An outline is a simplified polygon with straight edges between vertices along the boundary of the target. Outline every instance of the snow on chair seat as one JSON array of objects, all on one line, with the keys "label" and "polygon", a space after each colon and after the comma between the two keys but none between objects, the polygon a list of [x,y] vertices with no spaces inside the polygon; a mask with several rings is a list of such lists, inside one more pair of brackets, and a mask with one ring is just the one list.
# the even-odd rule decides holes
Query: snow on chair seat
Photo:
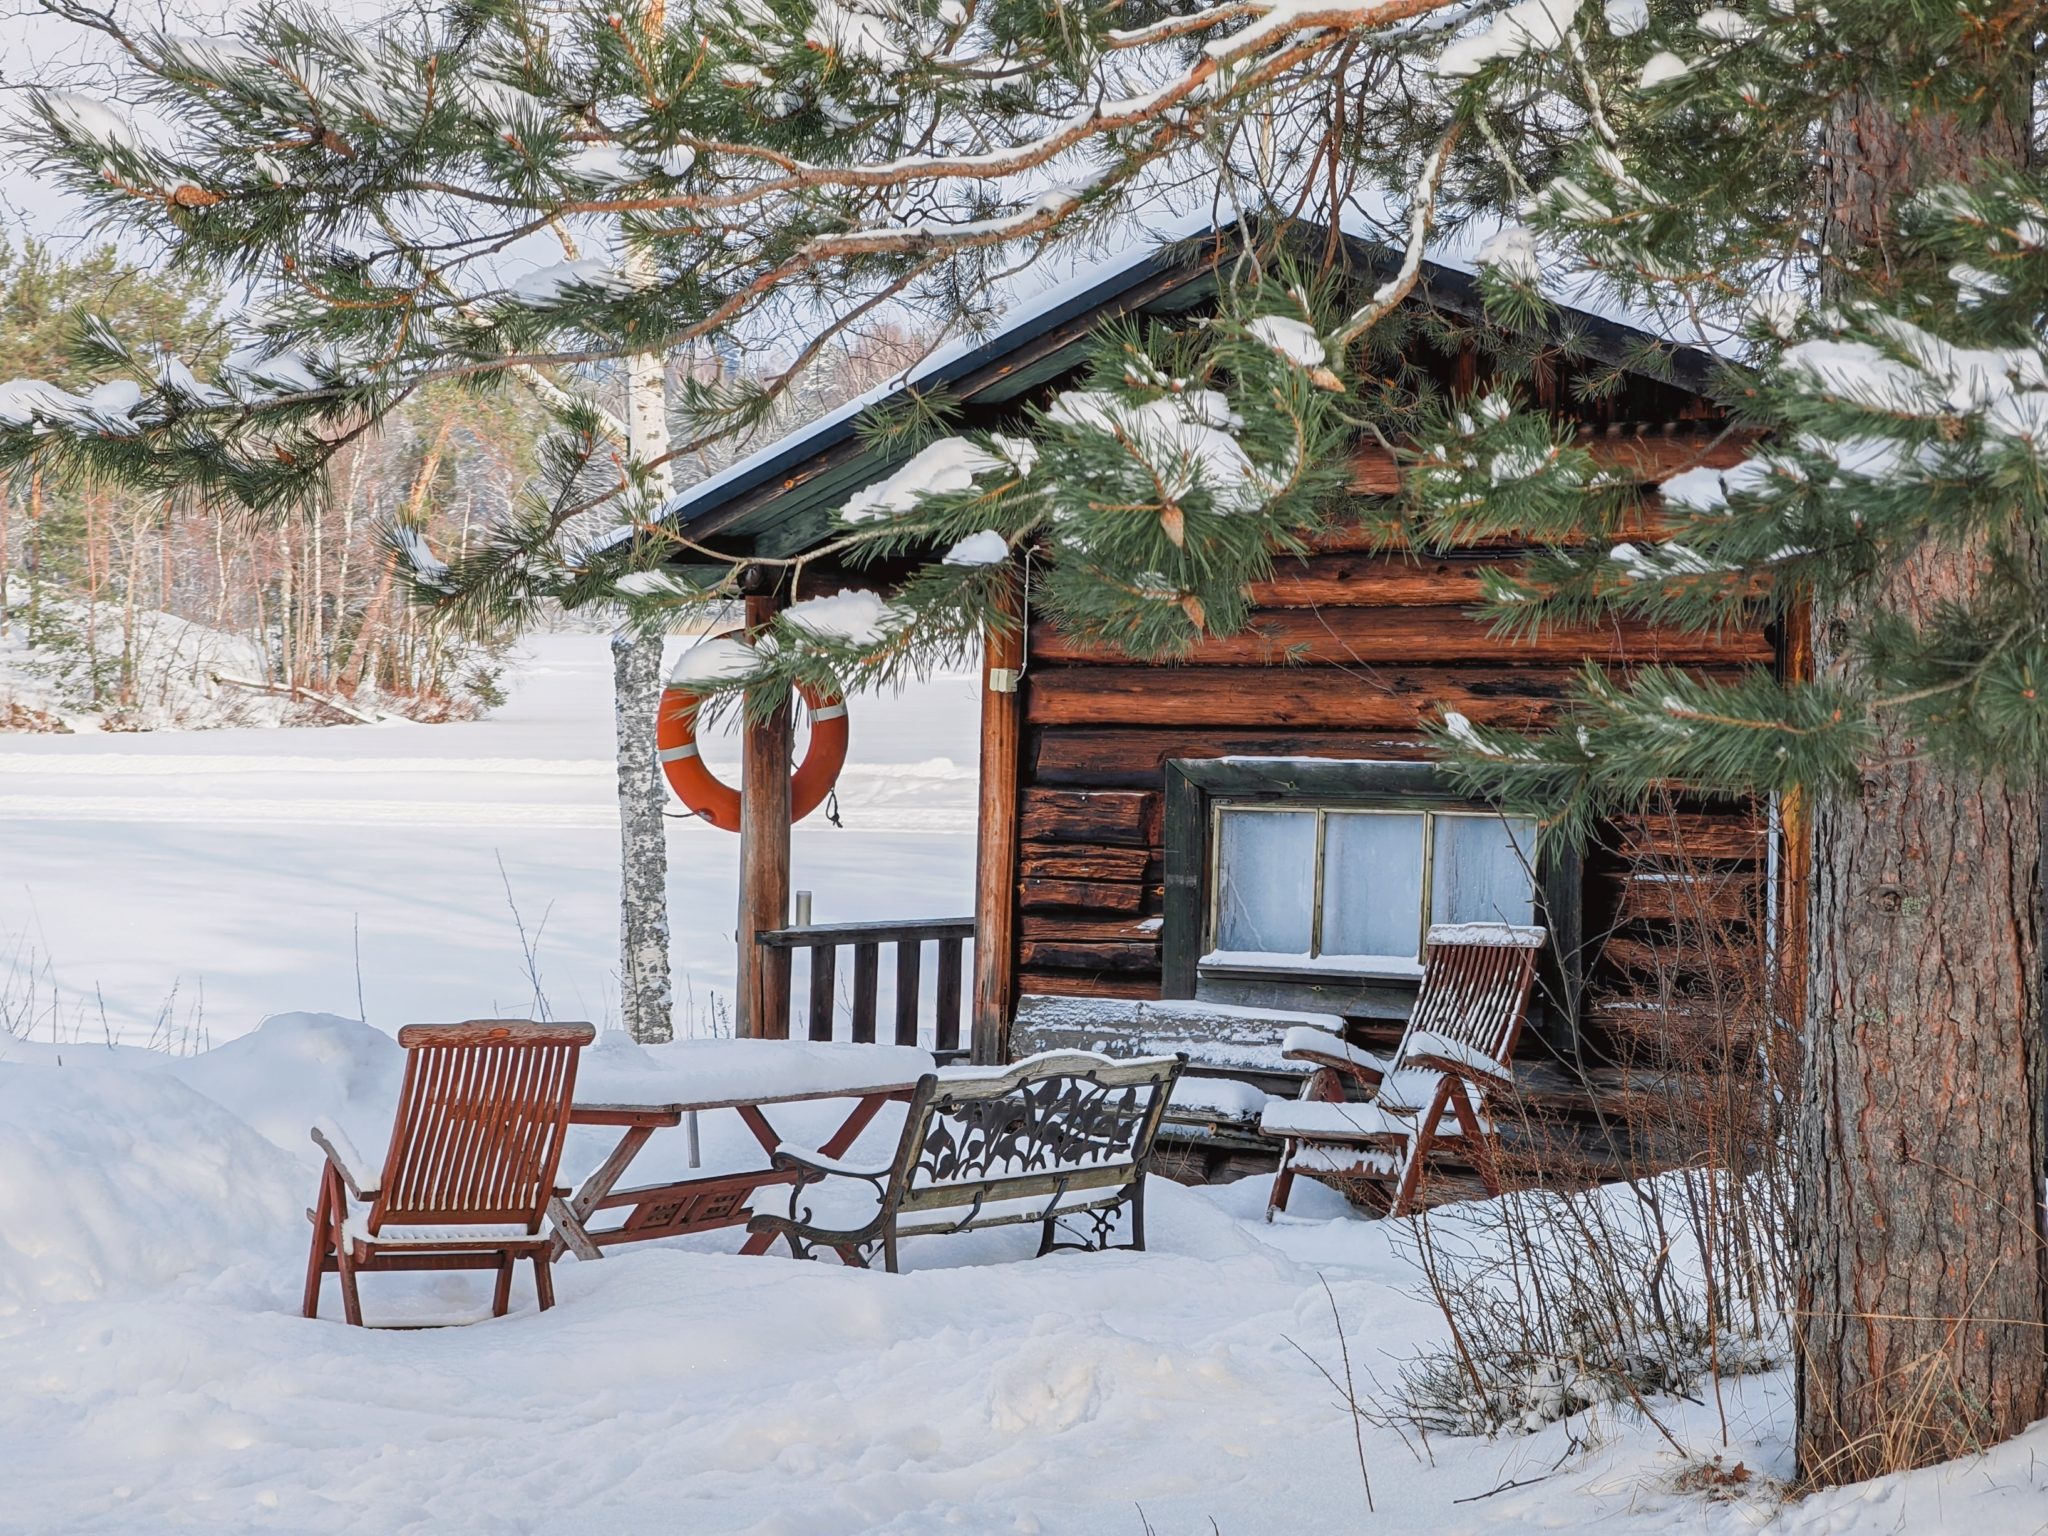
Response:
[{"label": "snow on chair seat", "polygon": [[[923,1075],[913,1092],[896,1152],[886,1164],[859,1163],[784,1145],[773,1154],[774,1167],[793,1176],[788,1215],[756,1215],[749,1230],[783,1237],[796,1258],[830,1248],[848,1265],[865,1266],[879,1247],[889,1272],[897,1272],[899,1238],[1026,1223],[1041,1224],[1040,1255],[1058,1247],[1108,1248],[1118,1210],[1129,1210],[1132,1248],[1143,1248],[1143,1182],[1160,1123],[1186,1058],[1178,1055],[1120,1061],[1091,1052],[1055,1051],[1025,1059],[1004,1070],[949,1068]],[[1086,1216],[1090,1233],[1079,1242],[1057,1241],[1061,1221]]]},{"label": "snow on chair seat", "polygon": [[1398,1179],[1404,1162],[1400,1154],[1359,1144],[1316,1142],[1302,1144],[1294,1154],[1293,1165],[1297,1172],[1318,1176],[1383,1181]]},{"label": "snow on chair seat", "polygon": [[552,1241],[548,1235],[530,1233],[523,1225],[511,1223],[473,1226],[432,1226],[420,1225],[386,1226],[374,1232],[369,1229],[367,1213],[359,1211],[349,1217],[344,1227],[345,1235],[354,1242],[392,1247],[429,1247],[458,1249],[497,1248],[510,1244],[516,1246],[545,1245]]},{"label": "snow on chair seat", "polygon": [[[1338,1102],[1303,1100],[1270,1102],[1261,1117],[1261,1129],[1268,1136],[1310,1138],[1320,1141],[1375,1140],[1414,1137],[1422,1110],[1388,1107],[1376,1102]],[[1438,1140],[1454,1140],[1464,1136],[1463,1127],[1454,1122],[1439,1127],[1433,1135]],[[1483,1133],[1489,1127],[1482,1117],[1479,1122]]]},{"label": "snow on chair seat", "polygon": [[[1261,1131],[1284,1144],[1267,1216],[1285,1208],[1296,1173],[1388,1185],[1386,1213],[1402,1216],[1414,1207],[1431,1148],[1449,1142],[1474,1162],[1490,1193],[1501,1192],[1493,1164],[1499,1138],[1484,1111],[1486,1093],[1510,1084],[1512,1051],[1527,1010],[1537,953],[1546,937],[1542,928],[1502,924],[1433,925],[1428,932],[1424,972],[1407,1028],[1390,1058],[1304,1033],[1288,1040],[1290,1052],[1317,1065],[1299,1101],[1274,1103],[1261,1117]],[[1361,1141],[1377,1148],[1369,1157],[1360,1150]]]}]

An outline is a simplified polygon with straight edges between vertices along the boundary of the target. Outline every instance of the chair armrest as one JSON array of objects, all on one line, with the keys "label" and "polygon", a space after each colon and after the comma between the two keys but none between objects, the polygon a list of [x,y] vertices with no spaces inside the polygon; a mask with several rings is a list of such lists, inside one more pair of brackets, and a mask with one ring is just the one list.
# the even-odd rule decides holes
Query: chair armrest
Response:
[{"label": "chair armrest", "polygon": [[1405,1058],[1407,1065],[1420,1070],[1432,1071],[1487,1087],[1503,1088],[1513,1085],[1512,1073],[1498,1063],[1486,1060],[1475,1055],[1448,1057],[1429,1052],[1412,1052]]},{"label": "chair armrest", "polygon": [[1512,1083],[1512,1070],[1496,1058],[1463,1042],[1432,1032],[1419,1032],[1410,1037],[1404,1063],[1454,1075],[1467,1079],[1503,1085]]},{"label": "chair armrest", "polygon": [[322,1119],[313,1126],[310,1133],[312,1141],[322,1148],[328,1161],[340,1174],[349,1191],[359,1200],[373,1199],[378,1192],[379,1181],[367,1172],[367,1163],[345,1132],[334,1122]]},{"label": "chair armrest", "polygon": [[684,1111],[680,1108],[668,1106],[602,1103],[576,1103],[571,1106],[568,1118],[568,1124],[579,1126],[669,1128],[680,1124]]},{"label": "chair armrest", "polygon": [[1354,1080],[1367,1088],[1376,1087],[1393,1067],[1391,1059],[1355,1047],[1328,1031],[1302,1026],[1289,1029],[1283,1039],[1283,1059],[1311,1064]]}]

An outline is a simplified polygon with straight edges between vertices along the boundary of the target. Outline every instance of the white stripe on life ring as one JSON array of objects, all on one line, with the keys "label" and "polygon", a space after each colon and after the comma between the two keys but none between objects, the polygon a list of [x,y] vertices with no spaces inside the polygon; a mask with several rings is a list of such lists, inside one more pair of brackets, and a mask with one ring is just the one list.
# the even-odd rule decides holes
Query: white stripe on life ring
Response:
[{"label": "white stripe on life ring", "polygon": [[846,717],[847,711],[847,706],[843,701],[818,709],[812,713],[813,722],[819,722]]},{"label": "white stripe on life ring", "polygon": [[699,756],[699,747],[692,743],[657,751],[658,760],[665,763]]}]

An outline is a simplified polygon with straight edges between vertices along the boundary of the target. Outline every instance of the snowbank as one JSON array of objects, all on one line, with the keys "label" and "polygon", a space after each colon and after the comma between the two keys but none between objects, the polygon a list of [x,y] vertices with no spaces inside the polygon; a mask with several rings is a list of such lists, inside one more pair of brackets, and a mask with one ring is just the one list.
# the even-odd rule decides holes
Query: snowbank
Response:
[{"label": "snowbank", "polygon": [[0,1317],[43,1305],[141,1294],[212,1274],[247,1255],[278,1252],[280,1236],[289,1242],[310,1189],[304,1171],[291,1157],[231,1113],[166,1073],[94,1067],[10,1065],[0,1072]]},{"label": "snowbank", "polygon": [[333,1119],[378,1162],[389,1137],[403,1070],[403,1053],[391,1036],[360,1021],[327,1014],[295,1012],[270,1016],[254,1032],[174,1064],[174,1074],[302,1162],[317,1167],[320,1158],[308,1132],[315,1119]]}]

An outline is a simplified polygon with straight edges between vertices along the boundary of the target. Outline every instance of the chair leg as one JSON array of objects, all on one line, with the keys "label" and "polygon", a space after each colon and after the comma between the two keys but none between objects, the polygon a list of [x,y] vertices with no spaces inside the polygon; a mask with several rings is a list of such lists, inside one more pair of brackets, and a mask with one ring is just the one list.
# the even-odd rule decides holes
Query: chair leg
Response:
[{"label": "chair leg", "polygon": [[534,1279],[539,1311],[546,1311],[554,1305],[554,1293],[549,1255],[537,1254],[533,1256]]},{"label": "chair leg", "polygon": [[321,1285],[326,1266],[332,1217],[331,1168],[323,1171],[312,1224],[313,1228],[303,1298],[302,1315],[309,1319],[317,1318]]},{"label": "chair leg", "polygon": [[1478,1110],[1465,1087],[1461,1083],[1451,1098],[1451,1106],[1474,1161],[1475,1168],[1490,1196],[1499,1197],[1503,1192],[1503,1185],[1498,1172],[1499,1138],[1489,1134],[1483,1129]]},{"label": "chair leg", "polygon": [[1281,1159],[1269,1199],[1265,1220],[1270,1223],[1278,1212],[1284,1211],[1287,1205],[1295,1176],[1294,1159],[1297,1143],[1291,1139],[1284,1143]]},{"label": "chair leg", "polygon": [[899,1273],[898,1261],[897,1235],[893,1220],[884,1227],[883,1244],[886,1272],[892,1274]]},{"label": "chair leg", "polygon": [[1137,1179],[1134,1191],[1129,1202],[1131,1225],[1131,1241],[1128,1246],[1134,1251],[1143,1251],[1146,1245],[1145,1234],[1145,1174],[1141,1171]]},{"label": "chair leg", "polygon": [[497,1269],[492,1308],[492,1317],[503,1318],[508,1312],[515,1261],[510,1253],[502,1255]]},{"label": "chair leg", "polygon": [[1390,1217],[1403,1217],[1411,1213],[1422,1182],[1425,1157],[1431,1138],[1419,1130],[1411,1140],[1406,1163],[1388,1212]]},{"label": "chair leg", "polygon": [[336,1262],[343,1299],[345,1320],[350,1326],[364,1326],[358,1288],[356,1266],[345,1239],[337,1243]]}]

